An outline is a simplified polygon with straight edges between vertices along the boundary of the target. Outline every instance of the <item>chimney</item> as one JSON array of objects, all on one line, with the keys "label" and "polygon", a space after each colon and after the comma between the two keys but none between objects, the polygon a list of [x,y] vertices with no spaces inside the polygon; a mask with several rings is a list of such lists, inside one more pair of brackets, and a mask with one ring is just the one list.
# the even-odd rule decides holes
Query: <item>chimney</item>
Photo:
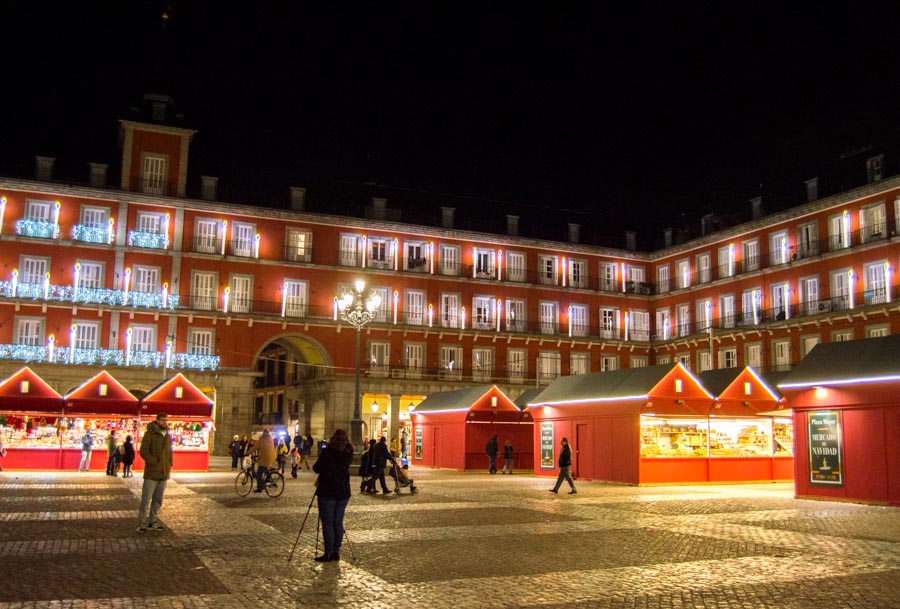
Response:
[{"label": "chimney", "polygon": [[384,221],[386,218],[386,210],[387,198],[374,197],[372,198],[373,214],[373,220],[379,220]]},{"label": "chimney", "polygon": [[664,247],[668,248],[672,246],[673,242],[673,231],[672,227],[666,227],[664,230]]},{"label": "chimney", "polygon": [[306,188],[300,187],[290,187],[290,198],[291,210],[296,211],[305,211],[305,196]]},{"label": "chimney", "polygon": [[55,158],[51,157],[35,156],[36,165],[35,166],[35,176],[37,180],[47,182],[52,181]]},{"label": "chimney", "polygon": [[753,220],[759,220],[762,216],[762,196],[758,196],[751,199],[752,217]]},{"label": "chimney", "polygon": [[215,201],[217,196],[217,187],[218,177],[205,176],[201,176],[201,199],[208,201]]},{"label": "chimney", "polygon": [[507,236],[518,236],[519,234],[518,227],[519,229],[519,216],[515,215],[506,214],[507,226]]},{"label": "chimney", "polygon": [[441,227],[445,229],[454,229],[454,220],[455,208],[441,206]]},{"label": "chimney", "polygon": [[636,251],[636,231],[625,231],[626,250],[631,251]]},{"label": "chimney", "polygon": [[108,165],[103,163],[89,163],[89,185],[94,188],[105,188],[107,185],[107,177]]},{"label": "chimney", "polygon": [[713,214],[705,214],[701,219],[701,235],[707,235],[712,232]]},{"label": "chimney", "polygon": [[568,223],[568,242],[572,244],[576,244],[580,243],[580,224]]},{"label": "chimney", "polygon": [[806,190],[806,200],[808,203],[816,201],[819,197],[818,196],[818,178],[814,177],[804,182]]}]

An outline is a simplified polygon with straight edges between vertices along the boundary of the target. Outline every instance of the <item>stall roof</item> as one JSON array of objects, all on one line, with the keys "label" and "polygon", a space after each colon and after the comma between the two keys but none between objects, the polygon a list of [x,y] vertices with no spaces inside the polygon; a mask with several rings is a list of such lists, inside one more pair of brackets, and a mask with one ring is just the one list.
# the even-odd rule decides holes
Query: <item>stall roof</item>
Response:
[{"label": "stall roof", "polygon": [[542,387],[535,387],[525,391],[514,400],[514,403],[521,409],[526,409],[529,403],[536,400],[537,397],[543,392],[544,388]]},{"label": "stall roof", "polygon": [[69,416],[98,415],[132,417],[137,416],[139,411],[139,400],[106,371],[102,371],[81,385],[64,396],[64,413]]},{"label": "stall roof", "polygon": [[213,401],[185,377],[180,372],[173,377],[164,381],[145,395],[140,401],[140,410],[141,416],[154,416],[160,412],[164,412],[173,417],[197,418],[210,419],[212,414]]},{"label": "stall roof", "polygon": [[799,364],[778,383],[779,389],[805,388],[820,385],[843,385],[857,383],[900,380],[900,334],[890,336],[851,341],[817,344]]},{"label": "stall roof", "polygon": [[478,401],[494,389],[503,399],[498,401],[498,409],[521,411],[496,385],[483,385],[469,388],[431,394],[416,406],[412,414],[470,410]]},{"label": "stall roof", "polygon": [[30,414],[47,414],[60,415],[63,410],[63,398],[48,384],[28,367],[27,365],[0,383],[0,412]]},{"label": "stall roof", "polygon": [[777,382],[783,378],[785,373],[763,373],[749,366],[745,368],[724,368],[705,371],[697,374],[698,381],[714,396],[719,397],[747,370],[760,381],[771,394],[771,398],[776,401],[781,399],[781,395],[777,388]]}]

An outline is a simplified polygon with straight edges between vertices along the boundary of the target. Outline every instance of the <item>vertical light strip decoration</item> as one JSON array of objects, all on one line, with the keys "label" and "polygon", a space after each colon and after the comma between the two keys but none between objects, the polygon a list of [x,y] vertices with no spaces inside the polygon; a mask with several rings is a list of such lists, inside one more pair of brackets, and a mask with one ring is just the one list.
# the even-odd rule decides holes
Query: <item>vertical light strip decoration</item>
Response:
[{"label": "vertical light strip decoration", "polygon": [[503,265],[502,267],[503,258],[503,254],[502,249],[497,249],[497,259],[498,273],[497,280],[500,281],[502,280],[502,273]]},{"label": "vertical light strip decoration", "polygon": [[663,326],[663,339],[668,341],[669,337],[669,316],[668,312],[665,312],[663,318],[664,323]]},{"label": "vertical light strip decoration", "polygon": [[115,235],[115,221],[113,217],[108,220],[107,235],[107,243],[111,245],[114,243]]},{"label": "vertical light strip decoration", "polygon": [[69,358],[69,363],[74,365],[75,361],[75,353],[77,338],[77,324],[73,323],[70,328],[69,345],[70,345]]},{"label": "vertical light strip decoration", "polygon": [[339,301],[337,297],[335,295],[333,303],[333,321],[337,321],[338,312],[339,306]]},{"label": "vertical light strip decoration", "polygon": [[466,309],[464,305],[462,308],[461,306],[461,329],[465,330],[466,313]]},{"label": "vertical light strip decoration", "polygon": [[398,315],[398,311],[399,293],[396,289],[393,293],[393,324],[397,326]]},{"label": "vertical light strip decoration", "polygon": [[282,299],[281,316],[285,318],[286,310],[287,288],[287,281],[284,281],[282,288]]},{"label": "vertical light strip decoration", "polygon": [[496,305],[495,310],[496,326],[496,330],[498,333],[501,329],[502,307],[502,300],[498,298],[495,302]]},{"label": "vertical light strip decoration", "polygon": [[844,240],[843,247],[846,248],[850,247],[850,215],[848,210],[844,210],[842,216],[842,225],[843,233]]},{"label": "vertical light strip decoration", "polygon": [[728,261],[728,277],[734,276],[735,264],[735,247],[733,243],[729,244]]},{"label": "vertical light strip decoration", "polygon": [[161,308],[167,308],[169,286],[168,282],[164,282],[161,288]]},{"label": "vertical light strip decoration", "polygon": [[562,287],[566,287],[567,277],[567,261],[565,257],[561,258],[562,280]]},{"label": "vertical light strip decoration", "polygon": [[13,297],[17,297],[17,290],[18,276],[19,274],[17,269],[14,269],[11,274],[11,292]]},{"label": "vertical light strip decoration", "polygon": [[477,275],[477,264],[478,252],[478,248],[473,248],[473,253],[472,278],[475,279]]},{"label": "vertical light strip decoration", "polygon": [[132,341],[133,330],[130,326],[126,332],[126,342],[125,365],[129,366],[131,361]]},{"label": "vertical light strip decoration", "polygon": [[223,257],[226,253],[227,231],[228,225],[228,220],[222,220],[222,240],[220,250]]},{"label": "vertical light strip decoration", "polygon": [[[166,342],[164,358],[165,358],[165,367],[171,367],[172,359],[173,345],[171,339],[167,339]],[[181,389],[180,387],[176,389]]]},{"label": "vertical light strip decoration", "polygon": [[54,206],[54,238],[57,239],[59,238],[59,220],[61,208],[61,203],[57,199]]},{"label": "vertical light strip decoration", "polygon": [[223,292],[222,304],[223,308],[223,313],[228,314],[229,310],[230,286],[226,286]]},{"label": "vertical light strip decoration", "polygon": [[395,272],[399,270],[399,240],[396,238],[394,238],[391,243],[392,243],[392,255],[394,263],[394,268]]},{"label": "vertical light strip decoration", "polygon": [[43,283],[43,297],[45,301],[49,298],[50,280],[50,273],[46,271]]},{"label": "vertical light strip decoration", "polygon": [[759,317],[759,310],[760,306],[759,291],[754,289],[751,293],[752,307],[753,311],[754,325],[758,325],[760,320]]},{"label": "vertical light strip decoration", "polygon": [[361,263],[361,268],[365,268],[366,266],[367,242],[367,238],[364,234],[361,239],[362,248]]},{"label": "vertical light strip decoration", "polygon": [[785,319],[789,320],[791,315],[790,310],[790,295],[791,291],[790,286],[787,281],[784,285],[784,301]]},{"label": "vertical light strip decoration", "polygon": [[76,262],[73,271],[73,292],[72,301],[77,302],[78,291],[81,266],[80,262]]},{"label": "vertical light strip decoration", "polygon": [[567,315],[568,333],[568,337],[572,337],[573,333],[572,326],[572,307],[570,304],[567,308]]},{"label": "vertical light strip decoration", "polygon": [[53,362],[55,347],[55,335],[51,334],[48,339],[47,344],[47,361],[51,363]]},{"label": "vertical light strip decoration", "polygon": [[429,246],[430,252],[429,260],[430,264],[430,274],[434,275],[434,257],[435,247],[434,242],[430,242]]},{"label": "vertical light strip decoration", "polygon": [[627,310],[624,314],[624,339],[626,342],[629,340],[630,332],[630,316]]},{"label": "vertical light strip decoration", "polygon": [[259,257],[259,253],[260,247],[261,237],[260,233],[256,233],[255,237],[254,250],[254,258],[258,259]]},{"label": "vertical light strip decoration", "polygon": [[710,301],[705,302],[705,320],[706,328],[709,329],[712,327],[711,320],[712,305]]},{"label": "vertical light strip decoration", "polygon": [[170,242],[169,234],[170,226],[170,222],[171,218],[169,213],[166,213],[164,225],[164,249],[168,249]]},{"label": "vertical light strip decoration", "polygon": [[855,301],[854,303],[855,280],[855,276],[854,272],[851,268],[848,272],[849,286],[849,307],[851,310],[854,309]]},{"label": "vertical light strip decoration", "polygon": [[5,216],[5,211],[7,203],[7,199],[4,195],[4,197],[0,197],[0,234],[2,234],[3,221]]},{"label": "vertical light strip decoration", "polygon": [[892,289],[891,278],[892,270],[888,262],[884,262],[885,286],[885,297],[886,303],[890,303],[892,298]]},{"label": "vertical light strip decoration", "polygon": [[124,304],[128,304],[129,293],[131,276],[131,268],[126,268],[124,272],[124,277],[123,281],[124,285],[123,287],[124,297]]},{"label": "vertical light strip decoration", "polygon": [[788,262],[788,241],[787,237],[783,237],[781,244],[781,252],[782,256],[781,261],[783,264]]},{"label": "vertical light strip decoration", "polygon": [[433,325],[433,311],[434,309],[433,304],[429,304],[428,307],[428,324],[429,328],[434,326]]},{"label": "vertical light strip decoration", "polygon": [[622,290],[624,294],[627,290],[626,281],[626,263],[622,262],[624,263],[621,263],[621,272]]}]

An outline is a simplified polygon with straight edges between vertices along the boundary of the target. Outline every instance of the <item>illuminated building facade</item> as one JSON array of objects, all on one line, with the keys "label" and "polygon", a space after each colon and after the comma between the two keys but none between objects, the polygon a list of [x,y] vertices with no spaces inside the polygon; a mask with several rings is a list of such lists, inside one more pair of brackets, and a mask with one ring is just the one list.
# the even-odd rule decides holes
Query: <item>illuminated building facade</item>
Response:
[{"label": "illuminated building facade", "polygon": [[307,212],[302,188],[292,189],[289,210],[217,202],[215,178],[202,177],[202,197],[186,198],[189,145],[195,132],[166,122],[168,98],[150,96],[148,119],[120,121],[122,179],[109,188],[105,166],[92,164],[87,185],[54,183],[51,158],[38,157],[37,179],[0,178],[0,375],[7,376],[26,363],[62,394],[103,367],[134,391],[146,391],[177,370],[215,398],[215,422],[220,438],[268,425],[310,431],[318,438],[351,421],[354,400],[355,332],[339,315],[339,300],[359,278],[381,298],[375,318],[362,332],[362,415],[368,436],[397,431],[408,422],[408,407],[434,392],[494,383],[513,398],[558,376],[679,362],[692,371],[749,366],[765,370],[790,369],[816,344],[894,334],[900,315],[893,293],[900,246],[894,232],[900,221],[900,179],[872,175],[865,186],[649,253],[580,244],[574,224],[567,243],[517,237],[511,220],[509,234],[498,235],[454,229],[453,209],[444,208],[441,228],[390,221],[385,199],[374,199],[369,219]]}]

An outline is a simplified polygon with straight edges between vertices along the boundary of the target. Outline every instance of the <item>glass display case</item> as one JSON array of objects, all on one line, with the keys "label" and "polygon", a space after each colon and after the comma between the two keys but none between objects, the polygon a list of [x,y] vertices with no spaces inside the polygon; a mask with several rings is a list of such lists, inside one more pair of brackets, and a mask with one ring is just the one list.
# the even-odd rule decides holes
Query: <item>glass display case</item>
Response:
[{"label": "glass display case", "polygon": [[793,450],[793,421],[789,418],[777,418],[773,420],[773,429],[775,442],[774,447],[775,457],[791,457],[794,455]]},{"label": "glass display case", "polygon": [[[169,418],[169,427],[172,438],[172,449],[178,451],[185,451],[208,452],[209,448],[209,435],[212,425],[210,421],[190,421],[180,420]],[[150,421],[141,421],[141,436],[142,438]]]},{"label": "glass display case", "polygon": [[771,457],[773,453],[772,419],[738,419],[710,418],[710,457]]},{"label": "glass display case", "polygon": [[704,419],[670,419],[655,417],[641,416],[641,457],[650,458],[688,458],[693,457],[705,459],[708,455],[708,421]]},{"label": "glass display case", "polygon": [[1,415],[0,420],[0,434],[5,448],[21,448],[58,449],[60,445],[60,435],[58,429],[59,423],[64,425],[65,420],[58,417],[33,417],[27,416]]}]

